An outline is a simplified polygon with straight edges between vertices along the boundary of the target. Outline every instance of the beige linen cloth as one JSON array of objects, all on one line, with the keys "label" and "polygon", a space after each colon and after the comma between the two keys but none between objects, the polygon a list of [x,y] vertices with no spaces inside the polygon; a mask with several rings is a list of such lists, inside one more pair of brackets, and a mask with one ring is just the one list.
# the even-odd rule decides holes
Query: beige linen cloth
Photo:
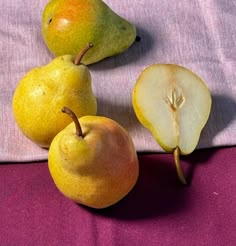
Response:
[{"label": "beige linen cloth", "polygon": [[[143,69],[152,63],[176,63],[187,67],[201,76],[207,83],[212,93],[213,104],[210,118],[201,136],[198,148],[205,148],[217,146],[236,145],[236,0],[194,0],[190,1],[184,0],[179,1],[173,0],[106,0],[113,10],[136,25],[138,34],[141,38],[141,42],[135,42],[132,47],[122,54],[102,61],[96,64],[89,66],[92,77],[93,88],[98,100],[98,114],[110,117],[118,122],[128,129],[135,144],[137,151],[158,152],[162,151],[149,132],[139,124],[135,116],[131,102],[131,92],[134,84]],[[13,92],[19,80],[26,72],[35,67],[48,63],[53,57],[44,44],[41,35],[41,14],[47,1],[0,0],[0,53],[1,57],[0,70],[0,162],[15,161],[35,161],[47,159],[47,150],[41,149],[25,137],[18,128],[12,116],[11,103]]]}]

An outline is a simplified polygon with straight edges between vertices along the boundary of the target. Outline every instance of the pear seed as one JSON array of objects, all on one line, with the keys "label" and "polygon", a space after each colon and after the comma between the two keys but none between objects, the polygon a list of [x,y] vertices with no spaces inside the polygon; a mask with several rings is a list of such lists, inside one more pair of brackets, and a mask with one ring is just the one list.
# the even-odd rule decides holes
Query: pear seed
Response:
[{"label": "pear seed", "polygon": [[170,107],[173,111],[175,111],[183,106],[184,102],[184,98],[182,94],[175,88],[171,91],[171,95],[166,97],[166,102]]}]

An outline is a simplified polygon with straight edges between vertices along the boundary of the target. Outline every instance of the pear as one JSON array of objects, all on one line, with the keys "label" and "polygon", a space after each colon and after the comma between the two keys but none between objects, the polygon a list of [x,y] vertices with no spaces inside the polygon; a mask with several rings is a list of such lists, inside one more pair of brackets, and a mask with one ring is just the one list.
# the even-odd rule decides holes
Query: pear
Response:
[{"label": "pear", "polygon": [[46,5],[43,11],[42,18],[42,35],[46,45],[53,54],[57,56],[68,54],[76,55],[85,45],[86,43],[91,42],[95,45],[92,51],[87,52],[82,61],[86,65],[97,62],[107,57],[113,56],[123,52],[130,47],[135,40],[136,36],[136,29],[134,25],[118,15],[106,4],[101,0],[51,0]]},{"label": "pear", "polygon": [[200,138],[200,134],[209,117],[211,106],[211,97],[210,92],[206,84],[201,78],[185,67],[173,64],[153,64],[144,69],[135,84],[132,93],[132,103],[136,115],[141,124],[149,130],[153,135],[155,139],[165,151],[174,153],[175,162],[179,178],[182,183],[186,184],[187,182],[180,164],[179,156],[190,154],[196,147]]},{"label": "pear", "polygon": [[92,48],[92,44],[87,44],[81,51],[77,57],[70,55],[59,56],[46,65],[41,67],[35,68],[26,73],[19,82],[15,90],[12,101],[12,108],[14,117],[17,124],[27,138],[42,147],[48,148],[55,135],[72,121],[57,109],[67,105],[73,109],[79,117],[86,115],[96,115],[97,109],[97,101],[92,89],[91,80],[91,75],[87,67],[79,62],[88,49]]},{"label": "pear", "polygon": [[64,107],[62,110],[72,118],[73,122],[56,135],[51,144],[49,149],[48,162],[50,174],[56,186],[62,194],[74,202],[93,208],[99,209],[108,207],[115,204],[127,195],[133,188],[137,181],[139,173],[139,166],[137,154],[131,138],[129,134],[123,127],[113,120],[109,118],[101,116],[85,116],[78,118],[71,109]]}]

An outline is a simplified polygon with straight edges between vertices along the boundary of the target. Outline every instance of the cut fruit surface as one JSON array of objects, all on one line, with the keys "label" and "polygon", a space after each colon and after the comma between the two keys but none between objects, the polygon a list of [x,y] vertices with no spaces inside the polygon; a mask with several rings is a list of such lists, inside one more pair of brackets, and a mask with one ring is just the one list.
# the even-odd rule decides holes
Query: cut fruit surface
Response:
[{"label": "cut fruit surface", "polygon": [[156,140],[161,146],[165,150],[172,153],[177,146],[182,154],[189,154],[196,148],[200,135],[201,131],[208,119],[211,108],[211,98],[209,90],[204,81],[191,71],[188,69],[178,65],[172,64],[155,64],[148,67],[142,72],[135,85],[132,94],[132,99],[133,107],[137,117],[142,124],[151,131]]}]

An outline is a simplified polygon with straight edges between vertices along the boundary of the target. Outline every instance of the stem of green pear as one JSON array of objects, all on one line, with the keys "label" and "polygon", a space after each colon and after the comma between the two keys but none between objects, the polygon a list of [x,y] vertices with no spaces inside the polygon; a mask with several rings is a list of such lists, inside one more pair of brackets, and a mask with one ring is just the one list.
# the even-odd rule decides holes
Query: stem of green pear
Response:
[{"label": "stem of green pear", "polygon": [[136,37],[135,41],[138,42],[142,41],[141,40],[141,37],[140,36],[136,36]]},{"label": "stem of green pear", "polygon": [[77,117],[74,112],[70,109],[66,107],[63,107],[62,110],[63,113],[67,113],[72,119],[75,125],[76,129],[76,134],[78,137],[82,137],[83,139],[83,134],[81,126]]},{"label": "stem of green pear", "polygon": [[93,47],[93,44],[91,43],[87,43],[86,45],[80,52],[76,57],[74,63],[76,65],[82,64],[81,63],[81,61],[84,56],[88,50],[92,47]]},{"label": "stem of green pear", "polygon": [[174,157],[177,173],[178,177],[181,183],[185,185],[187,184],[186,178],[185,178],[184,174],[180,161],[180,151],[179,147],[176,147],[174,150]]}]

